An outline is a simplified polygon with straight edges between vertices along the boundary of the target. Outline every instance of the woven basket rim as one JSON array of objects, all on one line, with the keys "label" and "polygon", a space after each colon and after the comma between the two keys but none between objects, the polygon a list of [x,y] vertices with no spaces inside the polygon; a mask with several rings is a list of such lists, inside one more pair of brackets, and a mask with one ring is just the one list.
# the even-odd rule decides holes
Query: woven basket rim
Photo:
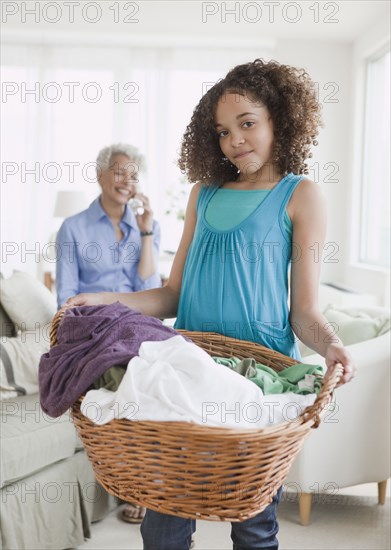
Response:
[{"label": "woven basket rim", "polygon": [[[104,424],[97,424],[101,429],[105,426],[110,426],[110,429],[121,426],[125,428],[129,422],[136,423],[141,427],[153,424],[159,427],[165,427],[169,426],[175,428],[185,429],[194,433],[207,429],[209,435],[217,438],[221,437],[226,438],[230,436],[236,437],[241,434],[248,436],[258,436],[262,434],[269,435],[273,432],[278,436],[280,432],[297,431],[299,424],[303,426],[313,421],[308,415],[307,409],[311,409],[312,404],[304,409],[302,413],[293,420],[281,422],[277,424],[268,426],[261,428],[256,427],[252,428],[228,428],[223,425],[219,426],[213,426],[206,424],[200,424],[195,422],[177,421],[135,420],[124,418],[114,418]],[[77,401],[72,406],[71,408],[80,409],[84,395],[81,395]],[[320,419],[325,414],[325,410],[319,411]]]}]

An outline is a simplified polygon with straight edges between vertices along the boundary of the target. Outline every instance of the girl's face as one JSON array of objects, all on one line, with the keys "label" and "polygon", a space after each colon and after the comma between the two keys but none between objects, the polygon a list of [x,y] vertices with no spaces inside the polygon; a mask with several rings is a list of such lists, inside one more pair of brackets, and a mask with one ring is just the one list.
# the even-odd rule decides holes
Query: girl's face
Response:
[{"label": "girl's face", "polygon": [[253,101],[248,96],[244,96],[237,93],[226,93],[218,100],[215,116],[215,126],[218,134],[220,147],[226,158],[240,170],[240,180],[249,179],[254,180],[263,166],[271,161],[274,139],[273,123],[267,108],[261,104]]},{"label": "girl's face", "polygon": [[124,205],[136,194],[137,180],[137,165],[133,160],[122,154],[112,155],[109,167],[101,172],[99,179],[99,183],[102,189],[102,194],[104,199],[116,205]]}]

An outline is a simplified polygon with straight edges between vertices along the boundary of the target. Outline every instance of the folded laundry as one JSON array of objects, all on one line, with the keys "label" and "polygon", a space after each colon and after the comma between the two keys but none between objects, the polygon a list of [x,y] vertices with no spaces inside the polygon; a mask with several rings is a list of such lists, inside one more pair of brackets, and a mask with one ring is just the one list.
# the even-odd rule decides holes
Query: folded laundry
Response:
[{"label": "folded laundry", "polygon": [[140,346],[139,355],[131,359],[117,391],[109,391],[104,388],[97,390],[90,390],[83,399],[81,406],[82,413],[97,424],[104,424],[114,419],[125,418],[132,420],[171,421],[183,421],[229,428],[260,428],[286,421],[293,421],[315,400],[316,394],[303,395],[287,392],[266,397],[260,387],[249,380],[223,365],[217,364],[204,350],[180,336],[175,336],[167,340],[158,342],[145,342]]},{"label": "folded laundry", "polygon": [[57,345],[51,348],[49,352],[41,356],[39,367],[39,382],[41,406],[49,416],[56,417],[64,413],[91,385],[104,372],[111,367],[121,365],[126,366],[131,358],[138,354],[142,341],[162,341],[178,334],[174,329],[166,326],[158,319],[144,315],[118,302],[110,305],[84,306],[71,308],[66,311],[57,331]]}]

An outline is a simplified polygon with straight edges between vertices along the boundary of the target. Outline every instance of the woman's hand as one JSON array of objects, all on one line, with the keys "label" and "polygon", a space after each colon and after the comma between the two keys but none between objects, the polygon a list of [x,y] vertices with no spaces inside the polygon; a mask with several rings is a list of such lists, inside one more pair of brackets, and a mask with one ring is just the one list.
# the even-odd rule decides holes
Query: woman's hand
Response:
[{"label": "woman's hand", "polygon": [[136,214],[136,220],[139,227],[140,231],[145,231],[147,232],[152,231],[153,225],[153,212],[150,205],[149,200],[147,196],[141,193],[136,193],[135,198],[139,199],[143,204],[142,208],[144,209],[143,214]]},{"label": "woman's hand", "polygon": [[94,305],[107,304],[112,302],[107,301],[107,295],[111,293],[100,292],[102,293],[82,293],[72,297],[67,300],[63,305],[70,306],[82,306],[87,305],[91,306]]},{"label": "woman's hand", "polygon": [[331,368],[338,363],[342,364],[343,368],[343,374],[338,385],[344,384],[350,381],[354,378],[356,371],[356,367],[350,354],[346,348],[342,344],[338,343],[332,343],[327,346],[325,360],[327,368]]}]

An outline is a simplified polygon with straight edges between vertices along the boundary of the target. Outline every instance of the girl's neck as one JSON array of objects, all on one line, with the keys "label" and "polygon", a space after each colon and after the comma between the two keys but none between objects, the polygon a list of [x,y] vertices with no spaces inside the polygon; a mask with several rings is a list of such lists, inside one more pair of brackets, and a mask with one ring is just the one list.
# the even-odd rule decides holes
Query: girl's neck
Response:
[{"label": "girl's neck", "polygon": [[263,189],[268,190],[274,188],[282,178],[282,176],[276,168],[272,165],[268,164],[263,166],[260,170],[251,174],[240,173],[238,179],[225,185],[226,187],[244,190],[252,190]]},{"label": "girl's neck", "polygon": [[100,203],[103,209],[111,220],[115,223],[118,224],[121,220],[123,216],[125,209],[125,205],[117,204],[112,202],[102,195],[101,195],[100,199]]}]

